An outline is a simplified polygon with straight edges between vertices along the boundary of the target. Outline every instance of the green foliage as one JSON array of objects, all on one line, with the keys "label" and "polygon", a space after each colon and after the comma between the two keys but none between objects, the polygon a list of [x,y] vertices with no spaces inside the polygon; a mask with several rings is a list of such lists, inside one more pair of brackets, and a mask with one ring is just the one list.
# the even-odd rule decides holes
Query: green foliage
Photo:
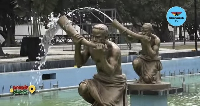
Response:
[{"label": "green foliage", "polygon": [[[118,11],[123,11],[119,14],[122,15],[123,20],[126,20],[126,22],[131,22],[134,24],[132,25],[137,25],[139,23],[141,24],[145,22],[149,22],[153,23],[155,31],[156,30],[160,33],[156,33],[161,36],[167,36],[169,35],[165,35],[161,32],[165,32],[164,30],[168,29],[167,28],[168,23],[166,19],[166,14],[169,9],[174,6],[179,6],[186,10],[187,15],[187,19],[185,23],[187,31],[191,34],[194,33],[194,0],[120,0],[122,6],[117,7],[118,9]],[[197,15],[197,20],[200,20],[200,9],[199,11],[198,7],[200,4],[200,0],[197,0],[197,11],[198,17]],[[200,23],[200,21],[198,21],[198,26]]]},{"label": "green foliage", "polygon": [[15,0],[15,1],[17,5],[16,7],[15,5],[14,11],[15,9],[15,14],[18,15],[22,17],[26,15],[30,16],[31,14],[31,16],[36,13],[38,17],[39,16],[44,16],[48,15],[52,12],[53,12],[56,6],[57,6],[58,0]]},{"label": "green foliage", "polygon": [[50,14],[52,11],[53,13],[53,11],[57,5],[58,1],[59,0],[33,0],[33,4],[32,8],[33,6],[33,11],[35,11],[40,15],[45,15],[45,16]]},{"label": "green foliage", "polygon": [[[194,25],[194,0],[14,0],[19,4],[15,7],[16,13],[17,14],[21,16],[32,15],[33,11],[37,12],[37,15],[41,16],[45,16],[49,14],[53,11],[56,14],[62,13],[64,11],[72,10],[77,8],[84,7],[92,7],[105,9],[106,8],[116,8],[120,15],[124,23],[125,22],[130,22],[134,25],[142,24],[146,22],[151,22],[157,29],[157,31],[160,31],[160,35],[162,35],[163,30],[166,30],[167,28],[168,23],[166,19],[166,14],[168,10],[169,9],[174,6],[179,6],[185,9],[187,14],[187,20],[185,24],[186,25],[186,29],[192,29]],[[197,8],[200,4],[200,0],[197,0]],[[200,15],[199,15],[198,16],[197,20],[200,20]],[[200,14],[200,10],[198,8],[198,14],[199,14]],[[197,23],[199,24],[200,21]]]},{"label": "green foliage", "polygon": [[31,0],[14,0],[15,5],[14,10],[14,12],[17,16],[22,17],[26,16],[27,15],[31,15]]},{"label": "green foliage", "polygon": [[159,23],[163,21],[163,17],[166,17],[166,13],[169,8],[167,7],[170,7],[166,5],[167,3],[163,0],[164,1],[158,0],[125,0],[127,1],[122,1],[122,2],[125,6],[126,7],[125,10],[127,13],[125,14],[131,15],[128,17],[131,17],[129,21],[131,21],[133,23],[138,23],[142,22],[140,23],[149,22],[155,22]]},{"label": "green foliage", "polygon": [[[15,41],[14,42],[15,26],[15,19],[13,9],[15,5],[14,0],[0,0],[0,26],[3,27],[3,34],[4,32],[3,36],[5,39],[6,40],[4,44],[6,44],[3,46],[8,45],[6,46],[14,45]],[[2,53],[1,47],[0,46],[0,56]]]}]

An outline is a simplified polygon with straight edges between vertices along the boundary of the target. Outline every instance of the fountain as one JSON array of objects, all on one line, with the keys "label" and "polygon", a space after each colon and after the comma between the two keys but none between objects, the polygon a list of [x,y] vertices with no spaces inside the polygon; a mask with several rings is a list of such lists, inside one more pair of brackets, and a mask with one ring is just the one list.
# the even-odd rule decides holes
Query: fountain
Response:
[{"label": "fountain", "polygon": [[[51,38],[55,35],[56,31],[61,27],[57,24],[57,20],[53,20],[55,21],[51,21],[53,22],[49,24],[50,28],[47,30],[45,35],[43,39],[42,38],[42,43],[40,43],[44,46],[45,50],[45,56],[41,57],[40,56],[41,61],[36,62],[36,65],[38,70],[33,71],[31,72],[35,72],[36,71],[38,76],[40,77],[35,77],[31,78],[36,82],[31,82],[29,83],[31,84],[29,85],[37,83],[36,84],[40,82],[41,76],[40,76],[41,74],[39,70],[40,70],[42,65],[45,64],[46,60],[46,56],[48,53],[48,51],[50,43]],[[79,74],[81,75],[81,78],[85,78],[83,74],[81,74],[80,73],[80,71],[80,70],[76,71],[78,70],[74,70],[66,69],[65,68],[65,70],[61,72],[62,75],[65,74],[69,77],[71,75],[76,75],[77,73],[77,77]],[[61,78],[57,79],[59,80],[63,80],[62,79],[68,80],[70,79],[65,79],[67,77],[65,76],[66,77],[61,77],[61,75],[56,74]],[[62,102],[66,101],[67,100],[62,100],[64,98],[62,97],[67,98],[66,95],[59,98],[59,100],[60,98]],[[90,10],[95,10],[93,7],[93,9],[89,7],[84,8],[89,11]],[[123,71],[124,70],[130,70],[125,64]],[[77,9],[73,11],[84,10],[83,7],[82,9]],[[69,73],[63,73],[67,71],[66,70],[68,71],[69,70],[70,72],[70,75],[68,75]],[[74,79],[73,80],[73,81],[71,81],[72,79],[71,79],[69,80],[72,82],[77,81],[78,80]],[[56,102],[56,100],[54,100],[54,98],[49,99],[52,100],[54,102]],[[56,70],[59,74],[59,72],[61,69],[58,69],[59,71]],[[78,99],[80,100],[78,101],[83,102],[80,98]],[[76,106],[75,102],[72,103],[74,104],[72,105]],[[31,96],[35,98],[32,99],[38,99],[36,98],[34,96],[36,95],[33,96]],[[42,102],[46,101],[43,98]],[[60,83],[59,81],[59,85],[63,83],[62,82]],[[92,70],[88,68],[89,69],[85,69],[86,70]],[[81,71],[85,71],[84,70],[84,68],[82,70]],[[33,100],[30,101],[33,103]],[[77,104],[77,106],[79,105],[81,104]],[[50,104],[53,102],[48,103]],[[57,105],[56,103],[53,104]],[[110,19],[111,21],[113,20],[111,19]],[[75,73],[71,74],[73,72]],[[45,87],[47,85],[46,83]],[[63,92],[60,93],[63,94]],[[51,72],[53,71],[48,71]],[[128,74],[130,73],[125,73]],[[53,82],[52,85],[54,84]],[[72,83],[75,84],[77,83]],[[56,85],[55,88],[57,87]],[[41,94],[44,95],[46,94]],[[172,80],[171,82],[173,82]],[[75,94],[77,95],[79,94]],[[38,95],[36,96],[38,97]],[[80,96],[76,96],[78,97]],[[75,101],[75,99],[73,100]]]},{"label": "fountain", "polygon": [[[145,84],[139,83],[141,84],[135,84],[137,83],[132,84],[128,84],[128,88],[131,95],[130,101],[132,106],[141,105],[145,105],[144,103],[140,103],[136,104],[134,103],[139,100],[137,99],[139,98],[147,102],[152,101],[151,104],[158,105],[163,104],[161,105],[166,106],[167,104],[167,96],[165,96],[169,94],[164,92],[169,91],[176,90],[176,92],[178,92],[177,89],[169,89],[171,86],[171,84],[167,83],[161,83],[155,82],[157,83],[152,84],[151,80],[146,80],[145,78]],[[38,70],[40,70],[41,65],[45,64],[46,58],[46,56],[48,52],[49,47],[49,43],[54,36],[60,27],[61,28],[73,38],[73,42],[76,44],[78,44],[80,40],[81,42],[81,44],[87,46],[92,47],[96,47],[96,45],[91,42],[88,41],[78,34],[69,23],[71,22],[65,16],[61,16],[57,22],[57,20],[52,22],[50,25],[49,30],[46,31],[45,35],[42,40],[42,44],[44,47],[45,53],[44,57],[40,58],[41,61],[37,62],[38,65],[39,63]],[[85,8],[74,9],[69,15],[74,13],[72,12],[84,10],[89,11],[93,10],[97,11],[107,17],[113,24],[117,29],[120,29],[120,32],[125,33],[127,32],[129,35],[134,34],[128,30],[120,25],[120,24],[115,21],[117,20],[113,20],[108,16],[104,13],[97,9],[89,7],[83,7]],[[152,97],[154,97],[153,100],[149,93],[156,92],[151,90],[156,90],[157,93],[158,91],[158,95]],[[156,73],[156,75],[158,75],[155,81],[159,81],[160,76],[159,74],[161,73]],[[147,93],[147,95],[145,96],[140,96],[144,94]],[[136,93],[139,89],[140,93]],[[150,84],[148,83],[147,85],[147,82],[150,82]],[[143,77],[145,76],[140,76],[140,75],[138,76]],[[126,106],[126,103],[123,105]],[[148,92],[146,91],[144,90],[148,90]],[[82,94],[79,95],[83,96]],[[152,64],[151,67],[153,67]]]}]

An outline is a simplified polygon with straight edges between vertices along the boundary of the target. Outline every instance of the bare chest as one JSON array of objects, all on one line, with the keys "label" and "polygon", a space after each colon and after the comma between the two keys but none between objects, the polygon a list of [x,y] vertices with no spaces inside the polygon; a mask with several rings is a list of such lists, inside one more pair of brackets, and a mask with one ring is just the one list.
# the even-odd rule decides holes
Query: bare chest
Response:
[{"label": "bare chest", "polygon": [[152,39],[148,42],[147,42],[143,40],[141,40],[141,45],[144,49],[145,46],[145,48],[151,46],[149,47],[153,47],[155,45],[155,41],[156,40]]},{"label": "bare chest", "polygon": [[108,53],[104,53],[100,52],[97,50],[91,48],[89,51],[90,51],[91,59],[92,57],[93,61],[97,62],[96,63],[100,62],[101,58],[106,57],[107,58],[108,57]]}]

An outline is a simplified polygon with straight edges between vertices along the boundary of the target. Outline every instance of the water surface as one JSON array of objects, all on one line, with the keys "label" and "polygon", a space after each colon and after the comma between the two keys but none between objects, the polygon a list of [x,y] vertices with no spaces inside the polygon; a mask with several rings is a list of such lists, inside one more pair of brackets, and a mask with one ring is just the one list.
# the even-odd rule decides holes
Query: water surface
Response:
[{"label": "water surface", "polygon": [[[16,96],[10,97],[6,97],[0,98],[0,102],[1,106],[91,106],[81,98],[78,93],[77,89],[69,89],[71,90],[53,91],[51,92],[37,93],[33,95]],[[199,85],[200,79],[200,75],[186,75],[188,76],[170,77],[163,78],[163,81],[167,82],[171,82],[172,86],[174,86],[178,87],[182,86],[183,77],[185,77],[185,82],[187,87],[186,91],[188,92],[175,95],[169,95],[168,98],[168,105],[171,106],[200,106],[200,83]]]}]

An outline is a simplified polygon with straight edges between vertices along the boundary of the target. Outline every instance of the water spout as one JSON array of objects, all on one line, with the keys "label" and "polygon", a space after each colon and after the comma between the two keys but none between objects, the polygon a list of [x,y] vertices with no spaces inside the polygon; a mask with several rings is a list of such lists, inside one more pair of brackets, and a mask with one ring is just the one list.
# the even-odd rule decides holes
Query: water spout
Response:
[{"label": "water spout", "polygon": [[107,15],[98,9],[90,7],[82,7],[84,8],[80,8],[76,9],[71,12],[67,14],[68,16],[73,15],[74,12],[77,11],[85,10],[89,11],[94,10],[102,14],[108,18],[112,23],[113,19],[112,19]]}]

